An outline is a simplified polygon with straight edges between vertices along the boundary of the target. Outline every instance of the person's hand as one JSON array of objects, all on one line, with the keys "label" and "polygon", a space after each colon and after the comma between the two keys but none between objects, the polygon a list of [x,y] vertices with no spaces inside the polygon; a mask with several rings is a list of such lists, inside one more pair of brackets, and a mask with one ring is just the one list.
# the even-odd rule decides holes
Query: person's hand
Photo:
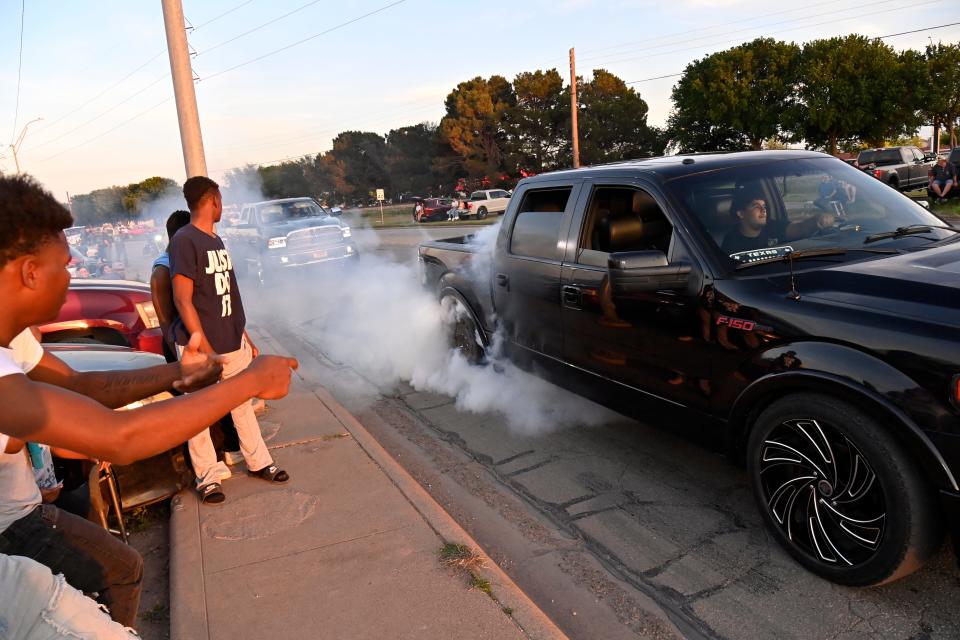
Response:
[{"label": "person's hand", "polygon": [[43,503],[48,504],[55,502],[59,496],[63,487],[62,483],[60,483],[50,488],[44,488],[40,487],[40,491]]},{"label": "person's hand", "polygon": [[204,352],[201,348],[202,335],[198,332],[192,334],[188,344],[183,351],[179,362],[181,379],[174,382],[173,387],[177,390],[183,392],[194,391],[214,383],[220,378],[222,372],[223,356]]},{"label": "person's hand", "polygon": [[245,371],[255,377],[259,389],[255,396],[266,400],[282,398],[288,394],[292,371],[300,365],[296,359],[272,355],[264,355],[257,357]]}]

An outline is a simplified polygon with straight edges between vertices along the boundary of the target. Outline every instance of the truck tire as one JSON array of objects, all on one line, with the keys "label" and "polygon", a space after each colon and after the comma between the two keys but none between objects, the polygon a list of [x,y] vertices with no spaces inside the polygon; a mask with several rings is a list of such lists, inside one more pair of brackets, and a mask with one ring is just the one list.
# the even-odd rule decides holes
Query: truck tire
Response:
[{"label": "truck tire", "polygon": [[790,395],[771,404],[756,420],[747,444],[747,467],[756,500],[774,537],[799,563],[820,576],[837,583],[854,586],[870,586],[892,582],[920,568],[942,546],[943,530],[934,492],[925,482],[916,465],[883,425],[856,407],[827,395],[805,393]]},{"label": "truck tire", "polygon": [[481,220],[486,218],[488,213],[486,207],[480,207],[477,212],[477,219]]},{"label": "truck tire", "polygon": [[900,191],[899,179],[895,177],[892,177],[889,182],[888,185],[892,188],[898,191]]},{"label": "truck tire", "polygon": [[480,338],[479,329],[472,314],[456,296],[448,294],[442,296],[440,300],[441,308],[448,323],[449,331],[448,335],[449,346],[457,351],[471,364],[481,364],[484,357],[485,350]]}]

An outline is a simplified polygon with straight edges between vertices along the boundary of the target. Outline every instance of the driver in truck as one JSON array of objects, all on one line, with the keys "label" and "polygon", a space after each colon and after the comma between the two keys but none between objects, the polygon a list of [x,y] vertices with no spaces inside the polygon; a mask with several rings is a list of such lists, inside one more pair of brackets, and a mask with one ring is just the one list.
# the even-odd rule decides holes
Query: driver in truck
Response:
[{"label": "driver in truck", "polygon": [[726,255],[778,246],[784,242],[810,236],[819,230],[834,225],[835,215],[830,212],[824,212],[801,221],[790,222],[786,218],[770,220],[766,198],[761,192],[745,191],[735,196],[731,209],[736,215],[736,226],[727,233],[720,248]]}]

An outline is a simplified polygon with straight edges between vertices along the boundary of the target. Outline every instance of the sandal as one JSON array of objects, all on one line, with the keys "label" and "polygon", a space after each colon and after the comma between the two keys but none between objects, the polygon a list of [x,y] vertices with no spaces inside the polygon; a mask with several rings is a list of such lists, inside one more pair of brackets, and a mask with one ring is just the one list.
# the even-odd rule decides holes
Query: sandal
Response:
[{"label": "sandal", "polygon": [[266,480],[270,482],[283,483],[289,481],[289,476],[286,471],[280,469],[274,464],[272,464],[258,471],[249,471],[250,475]]},{"label": "sandal", "polygon": [[225,494],[222,492],[220,483],[213,482],[198,488],[197,490],[200,495],[201,503],[217,504],[222,503],[225,499]]}]

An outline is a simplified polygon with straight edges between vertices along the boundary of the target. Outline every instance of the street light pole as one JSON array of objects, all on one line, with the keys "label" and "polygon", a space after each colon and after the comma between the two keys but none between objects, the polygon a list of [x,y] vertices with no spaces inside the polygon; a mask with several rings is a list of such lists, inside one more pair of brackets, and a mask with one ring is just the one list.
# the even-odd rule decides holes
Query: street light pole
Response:
[{"label": "street light pole", "polygon": [[169,56],[174,88],[181,140],[187,177],[206,176],[207,172],[192,71],[187,41],[183,10],[181,0],[161,0],[162,4]]},{"label": "street light pole", "polygon": [[21,130],[20,134],[14,143],[10,145],[14,160],[17,174],[19,175],[21,171],[18,159],[18,153],[26,134],[28,127],[35,122],[43,120],[43,118],[39,117],[27,122]]}]

